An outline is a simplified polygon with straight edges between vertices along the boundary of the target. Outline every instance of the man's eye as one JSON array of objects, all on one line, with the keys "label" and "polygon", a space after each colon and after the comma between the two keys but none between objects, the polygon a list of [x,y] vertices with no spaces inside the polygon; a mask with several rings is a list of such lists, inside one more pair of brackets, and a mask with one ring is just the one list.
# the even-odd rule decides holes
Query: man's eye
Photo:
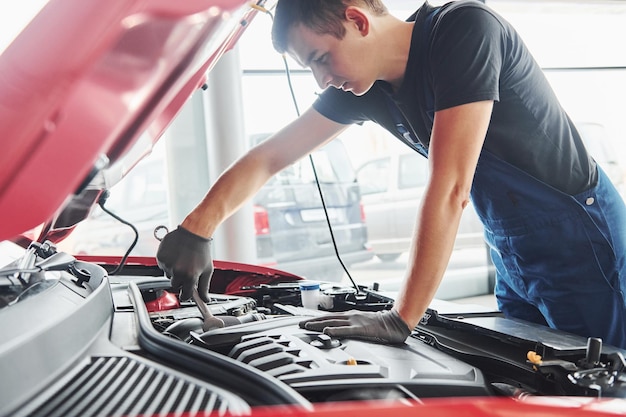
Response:
[{"label": "man's eye", "polygon": [[324,54],[314,60],[315,63],[320,64],[324,64],[326,63],[328,58],[328,54]]}]

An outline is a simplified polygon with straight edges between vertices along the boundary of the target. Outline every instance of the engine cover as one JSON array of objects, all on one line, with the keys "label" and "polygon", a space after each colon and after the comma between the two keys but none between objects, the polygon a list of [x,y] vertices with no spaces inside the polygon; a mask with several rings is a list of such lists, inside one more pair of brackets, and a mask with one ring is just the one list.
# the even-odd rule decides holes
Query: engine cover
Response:
[{"label": "engine cover", "polygon": [[[263,371],[284,382],[300,392],[315,391],[327,399],[353,399],[356,391],[372,399],[395,397],[406,398],[492,395],[480,370],[435,349],[411,337],[403,344],[392,346],[351,339],[339,340],[320,333],[303,330],[297,326],[298,317],[293,317],[281,326],[268,326],[267,322],[247,323],[245,330],[231,329],[202,335],[203,342],[209,344],[222,344],[225,339],[236,340],[227,356]],[[239,337],[235,337],[240,330]]]}]

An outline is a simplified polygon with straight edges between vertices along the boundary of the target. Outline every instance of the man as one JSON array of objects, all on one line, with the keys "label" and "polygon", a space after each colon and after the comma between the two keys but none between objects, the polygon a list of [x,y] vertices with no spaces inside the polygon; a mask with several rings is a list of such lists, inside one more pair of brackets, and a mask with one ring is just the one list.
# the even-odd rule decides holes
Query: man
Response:
[{"label": "man", "polygon": [[272,175],[336,137],[351,124],[372,119],[428,158],[431,173],[416,224],[404,286],[391,311],[378,313],[349,313],[312,319],[300,324],[308,329],[323,331],[335,337],[349,336],[390,343],[403,342],[425,312],[439,285],[451,254],[462,211],[471,198],[483,224],[497,273],[496,292],[499,307],[507,317],[519,318],[590,337],[601,337],[607,343],[626,348],[626,306],[623,290],[626,286],[626,207],[609,180],[588,154],[579,135],[516,31],[504,20],[478,1],[462,0],[438,8],[425,4],[406,22],[393,17],[379,0],[279,0],[272,31],[275,49],[290,54],[298,63],[310,68],[324,92],[307,112],[249,152],[223,173],[204,198],[175,231],[166,236],[157,252],[159,263],[186,299],[199,278],[199,291],[206,296],[212,265],[209,253],[210,237],[218,225],[250,198]]}]

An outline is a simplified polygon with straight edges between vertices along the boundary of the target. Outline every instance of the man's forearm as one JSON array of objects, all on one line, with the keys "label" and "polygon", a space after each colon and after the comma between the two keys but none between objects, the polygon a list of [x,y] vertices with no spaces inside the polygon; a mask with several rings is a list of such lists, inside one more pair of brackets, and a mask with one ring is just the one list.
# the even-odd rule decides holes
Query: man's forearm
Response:
[{"label": "man's forearm", "polygon": [[395,307],[404,321],[412,328],[418,323],[435,295],[448,264],[455,240],[463,208],[462,202],[453,198],[442,204],[434,201],[437,197],[431,194],[424,198],[409,255],[409,260],[404,285],[395,303]]},{"label": "man's forearm", "polygon": [[189,213],[181,224],[186,229],[200,236],[209,237],[213,235],[217,227],[226,219],[235,212],[249,199],[257,193],[273,174],[266,167],[261,158],[257,157],[254,150],[244,156],[223,172],[198,205]]},{"label": "man's forearm", "polygon": [[396,302],[396,307],[402,318],[412,327],[417,324],[436,293],[450,258],[464,207],[469,203],[469,195],[478,159],[483,145],[493,106],[492,100],[465,104],[438,111],[435,115],[429,150],[429,163],[431,174],[428,187],[423,199],[414,240],[410,255],[410,261],[403,291]]},{"label": "man's forearm", "polygon": [[342,131],[346,129],[349,125],[342,125],[324,117],[311,107],[298,118],[263,142],[252,149],[227,169],[217,180],[207,193],[204,198],[184,220],[181,225],[188,230],[201,236],[208,237],[212,236],[218,226],[241,207],[248,199],[252,198],[273,175],[290,165],[329,141]]}]

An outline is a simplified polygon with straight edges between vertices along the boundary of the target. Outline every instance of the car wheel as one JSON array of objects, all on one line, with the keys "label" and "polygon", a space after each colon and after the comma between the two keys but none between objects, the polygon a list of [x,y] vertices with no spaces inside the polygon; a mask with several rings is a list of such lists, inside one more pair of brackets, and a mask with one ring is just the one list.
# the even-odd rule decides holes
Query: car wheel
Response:
[{"label": "car wheel", "polygon": [[376,255],[381,261],[386,262],[393,262],[395,261],[400,257],[401,253],[388,253],[386,254],[378,254]]}]

